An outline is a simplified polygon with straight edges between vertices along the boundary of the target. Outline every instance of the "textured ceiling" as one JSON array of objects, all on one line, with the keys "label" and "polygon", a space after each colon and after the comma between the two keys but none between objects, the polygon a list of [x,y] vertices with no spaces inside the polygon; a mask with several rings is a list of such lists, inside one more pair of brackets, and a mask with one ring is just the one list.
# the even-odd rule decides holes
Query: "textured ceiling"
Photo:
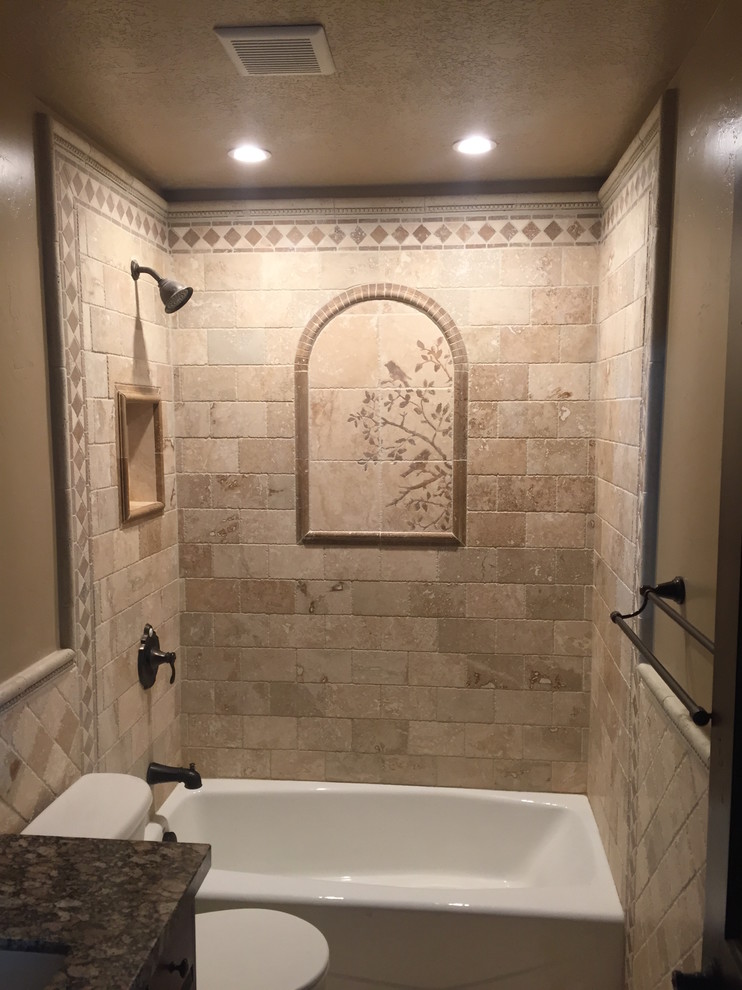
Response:
[{"label": "textured ceiling", "polygon": [[[606,175],[710,17],[719,0],[206,0],[1,0],[0,11],[0,71],[25,83],[34,94],[161,189],[329,187],[549,180]],[[215,25],[323,23],[338,71],[332,76],[247,78],[239,76],[212,30]],[[468,159],[453,152],[451,142],[471,131],[486,132],[498,141],[497,151],[483,159]],[[241,166],[227,157],[227,149],[248,139],[272,150],[272,159],[259,166]]]}]

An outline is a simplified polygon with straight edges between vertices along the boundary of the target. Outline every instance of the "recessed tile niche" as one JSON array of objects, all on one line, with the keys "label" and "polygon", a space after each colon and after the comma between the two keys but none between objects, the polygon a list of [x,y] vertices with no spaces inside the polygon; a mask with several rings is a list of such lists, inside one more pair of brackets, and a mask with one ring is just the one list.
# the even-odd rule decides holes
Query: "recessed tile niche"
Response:
[{"label": "recessed tile niche", "polygon": [[464,542],[466,472],[465,468],[467,379],[465,349],[460,335],[449,315],[429,297],[408,287],[385,284],[355,287],[330,302],[311,319],[300,341],[296,363],[297,467],[297,536],[301,543],[457,545]]},{"label": "recessed tile niche", "polygon": [[122,522],[130,522],[161,513],[164,509],[164,481],[162,425],[159,390],[152,388],[128,386],[117,388],[119,486]]}]

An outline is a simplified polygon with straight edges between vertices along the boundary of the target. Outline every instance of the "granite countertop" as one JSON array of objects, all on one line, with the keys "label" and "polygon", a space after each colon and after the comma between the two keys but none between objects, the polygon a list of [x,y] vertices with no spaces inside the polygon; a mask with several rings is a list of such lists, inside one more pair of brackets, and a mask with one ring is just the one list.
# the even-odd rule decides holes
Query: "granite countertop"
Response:
[{"label": "granite countertop", "polygon": [[0,948],[63,952],[66,957],[63,967],[47,985],[52,990],[128,990],[142,986],[153,972],[174,912],[187,894],[193,895],[205,877],[212,859],[209,845],[14,835],[0,835]]}]

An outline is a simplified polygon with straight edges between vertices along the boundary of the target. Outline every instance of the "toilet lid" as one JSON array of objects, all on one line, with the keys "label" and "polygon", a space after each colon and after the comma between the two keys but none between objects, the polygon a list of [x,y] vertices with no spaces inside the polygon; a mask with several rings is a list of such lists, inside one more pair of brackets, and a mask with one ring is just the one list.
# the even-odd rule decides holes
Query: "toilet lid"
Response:
[{"label": "toilet lid", "polygon": [[196,914],[196,963],[197,979],[200,990],[310,990],[325,976],[329,962],[329,949],[322,932],[303,920],[283,912],[259,909],[236,909]]}]

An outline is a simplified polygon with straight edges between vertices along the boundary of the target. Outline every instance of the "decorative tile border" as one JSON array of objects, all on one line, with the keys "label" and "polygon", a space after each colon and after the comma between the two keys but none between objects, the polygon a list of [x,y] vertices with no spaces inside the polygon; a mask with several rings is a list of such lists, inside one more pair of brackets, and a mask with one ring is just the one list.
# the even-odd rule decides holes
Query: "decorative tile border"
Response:
[{"label": "decorative tile border", "polygon": [[171,209],[169,213],[169,246],[172,253],[205,252],[381,250],[421,249],[427,250],[597,244],[601,235],[601,209],[593,195],[578,201],[525,202],[504,199],[500,202],[489,199],[479,203],[453,202],[396,208],[384,203],[371,205],[362,201],[348,205],[312,205],[309,201],[288,209],[240,203],[231,208]]},{"label": "decorative tile border", "polygon": [[[357,545],[361,544],[438,546],[448,544],[464,544],[466,531],[466,475],[468,368],[467,354],[462,335],[446,310],[424,293],[407,286],[384,282],[356,286],[335,296],[310,319],[298,343],[294,367],[295,385],[297,512],[297,543],[307,543]],[[391,300],[411,306],[421,312],[436,324],[450,348],[453,361],[453,395],[454,409],[452,479],[452,524],[450,533],[360,533],[313,533],[309,527],[309,363],[313,346],[324,327],[336,316],[356,304],[373,300]]]}]

